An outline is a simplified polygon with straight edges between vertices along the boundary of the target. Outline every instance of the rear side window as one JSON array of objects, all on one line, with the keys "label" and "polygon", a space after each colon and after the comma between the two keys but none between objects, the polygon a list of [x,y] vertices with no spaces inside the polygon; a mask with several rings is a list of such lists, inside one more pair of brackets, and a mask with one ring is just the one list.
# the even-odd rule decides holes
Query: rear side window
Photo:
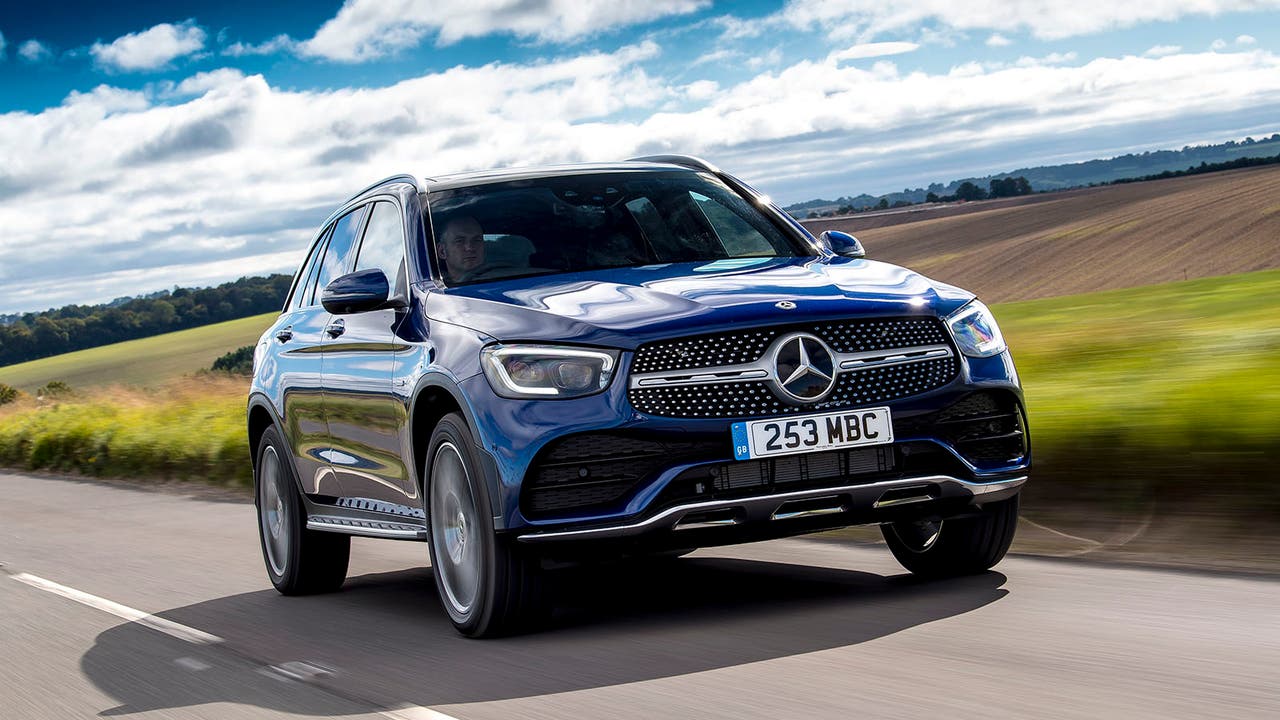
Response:
[{"label": "rear side window", "polygon": [[388,202],[377,202],[372,206],[373,210],[365,231],[354,270],[363,270],[373,268],[382,269],[393,289],[401,287],[401,283],[398,279],[403,271],[404,251],[404,234],[401,213],[395,204]]},{"label": "rear side window", "polygon": [[289,300],[286,309],[290,311],[309,304],[313,282],[318,264],[318,259],[323,251],[328,238],[330,227],[326,227],[320,237],[314,245],[303,266],[301,267]]},{"label": "rear side window", "polygon": [[351,257],[355,242],[365,211],[365,206],[348,213],[335,223],[329,243],[319,267],[317,282],[312,294],[312,303],[316,302],[320,296],[320,292],[333,280],[350,271]]}]

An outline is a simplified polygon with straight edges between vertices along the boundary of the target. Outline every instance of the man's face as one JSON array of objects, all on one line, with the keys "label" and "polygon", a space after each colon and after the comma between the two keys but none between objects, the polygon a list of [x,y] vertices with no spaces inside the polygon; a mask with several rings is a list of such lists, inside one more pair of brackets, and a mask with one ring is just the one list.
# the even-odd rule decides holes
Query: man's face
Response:
[{"label": "man's face", "polygon": [[456,277],[477,268],[485,262],[485,248],[482,228],[475,219],[467,217],[451,221],[445,227],[438,244],[438,252],[445,261],[450,274]]}]

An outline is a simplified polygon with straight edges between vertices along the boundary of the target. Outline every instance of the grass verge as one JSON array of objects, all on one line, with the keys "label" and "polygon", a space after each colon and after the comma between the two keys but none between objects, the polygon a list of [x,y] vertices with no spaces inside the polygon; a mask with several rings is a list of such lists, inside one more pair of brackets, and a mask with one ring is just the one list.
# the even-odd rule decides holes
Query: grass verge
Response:
[{"label": "grass verge", "polygon": [[227,485],[250,485],[251,479],[244,410],[248,379],[207,373],[148,389],[120,386],[98,388],[42,404],[29,396],[0,408],[0,465],[74,472],[95,476],[192,479]]}]

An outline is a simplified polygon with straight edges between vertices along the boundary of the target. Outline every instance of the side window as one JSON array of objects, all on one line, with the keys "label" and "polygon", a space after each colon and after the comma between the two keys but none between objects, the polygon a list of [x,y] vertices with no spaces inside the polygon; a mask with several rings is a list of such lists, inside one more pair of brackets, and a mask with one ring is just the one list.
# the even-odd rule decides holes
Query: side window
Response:
[{"label": "side window", "polygon": [[382,269],[393,289],[401,287],[399,280],[404,258],[404,234],[401,214],[396,205],[389,202],[378,202],[373,205],[372,213],[363,237],[354,270],[377,268]]},{"label": "side window", "polygon": [[313,246],[304,264],[299,270],[299,274],[287,305],[287,310],[294,310],[307,304],[312,293],[312,284],[318,263],[318,259],[323,251],[328,238],[330,227],[326,227],[324,231]]},{"label": "side window", "polygon": [[312,304],[318,302],[322,290],[333,280],[349,271],[350,259],[355,243],[356,236],[365,212],[365,207],[361,207],[345,215],[335,223],[327,248],[321,261],[316,285],[312,295]]}]

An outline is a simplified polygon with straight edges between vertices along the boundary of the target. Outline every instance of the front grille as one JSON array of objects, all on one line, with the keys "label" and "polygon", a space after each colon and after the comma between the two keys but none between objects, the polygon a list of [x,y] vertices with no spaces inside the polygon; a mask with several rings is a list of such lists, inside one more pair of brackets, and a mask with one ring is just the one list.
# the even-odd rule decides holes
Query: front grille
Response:
[{"label": "front grille", "polygon": [[535,459],[525,479],[521,501],[524,514],[532,518],[569,511],[612,510],[626,500],[636,486],[650,479],[656,474],[684,460],[721,456],[729,451],[726,442],[697,442],[639,438],[613,433],[590,433],[569,437],[552,444]]},{"label": "front grille", "polygon": [[[744,418],[838,409],[894,400],[930,391],[948,384],[959,372],[958,359],[953,355],[838,371],[835,386],[822,402],[799,405],[781,400],[771,378],[716,383],[654,384],[637,378],[637,386],[629,389],[628,397],[635,410],[652,415],[692,418]],[[705,335],[646,344],[637,349],[631,368],[633,377],[654,373],[675,373],[725,368],[760,362],[778,338],[797,331],[817,336],[836,353],[894,353],[925,348],[952,347],[942,321],[935,317],[898,317],[846,320],[790,325]]]},{"label": "front grille", "polygon": [[948,443],[971,464],[982,469],[1006,466],[1024,462],[1028,451],[1026,429],[1021,409],[1015,397],[1007,392],[984,391],[969,394],[940,411],[895,422],[895,435],[899,437],[921,434],[934,436]]},{"label": "front grille", "polygon": [[786,333],[797,331],[809,332],[821,338],[835,351],[848,353],[883,350],[930,345],[950,344],[941,320],[933,317],[900,317],[837,321],[745,330],[650,343],[638,348],[632,364],[632,373],[686,370],[749,363],[760,359],[774,339]]},{"label": "front grille", "polygon": [[692,385],[669,387],[631,388],[629,392],[630,402],[637,411],[653,415],[695,418],[715,418],[748,417],[841,409],[894,400],[930,391],[948,384],[959,373],[958,362],[953,356],[901,364],[841,372],[831,394],[823,402],[800,405],[789,404],[779,399],[765,382],[751,381],[706,385]]}]

